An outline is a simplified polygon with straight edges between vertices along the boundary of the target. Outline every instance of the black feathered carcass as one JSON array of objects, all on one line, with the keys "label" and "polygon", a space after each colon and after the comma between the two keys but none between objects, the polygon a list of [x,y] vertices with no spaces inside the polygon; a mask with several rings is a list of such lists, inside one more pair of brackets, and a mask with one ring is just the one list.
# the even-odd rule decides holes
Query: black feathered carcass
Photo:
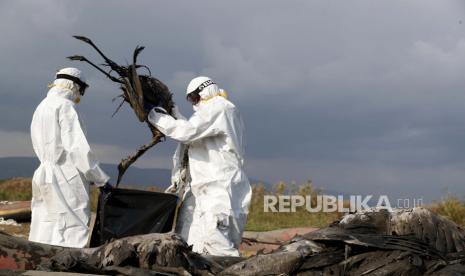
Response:
[{"label": "black feathered carcass", "polygon": [[[159,142],[163,138],[163,134],[159,131],[147,121],[147,115],[144,109],[145,104],[163,107],[171,116],[173,110],[174,104],[171,93],[166,85],[159,80],[151,76],[150,69],[146,66],[137,64],[137,59],[144,47],[137,46],[134,51],[132,64],[125,66],[119,65],[110,59],[88,38],[83,36],[74,36],[75,38],[88,44],[96,50],[104,60],[103,67],[109,68],[108,72],[103,69],[83,56],[75,55],[67,58],[77,61],[82,61],[86,62],[101,72],[112,81],[118,83],[123,92],[120,96],[123,100],[115,112],[116,113],[125,102],[129,104],[140,122],[146,122],[152,134],[152,139],[149,143],[142,146],[133,154],[122,160],[118,166],[118,176],[117,185],[119,184],[127,168],[149,149]],[[139,75],[137,71],[140,67],[148,70],[149,75]],[[118,76],[111,75],[114,71]]]}]

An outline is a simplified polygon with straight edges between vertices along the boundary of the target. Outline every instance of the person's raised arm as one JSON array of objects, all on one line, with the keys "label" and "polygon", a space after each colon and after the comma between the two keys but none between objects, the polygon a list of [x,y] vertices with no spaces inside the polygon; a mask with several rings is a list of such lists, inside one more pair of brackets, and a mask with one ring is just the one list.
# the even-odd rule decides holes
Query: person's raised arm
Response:
[{"label": "person's raised arm", "polygon": [[217,135],[222,133],[221,129],[217,127],[216,121],[223,115],[222,112],[214,114],[208,114],[199,112],[195,112],[193,116],[189,120],[183,119],[176,119],[168,115],[152,110],[149,114],[148,118],[149,122],[159,129],[162,133],[171,138],[184,143],[189,143],[205,137]]}]

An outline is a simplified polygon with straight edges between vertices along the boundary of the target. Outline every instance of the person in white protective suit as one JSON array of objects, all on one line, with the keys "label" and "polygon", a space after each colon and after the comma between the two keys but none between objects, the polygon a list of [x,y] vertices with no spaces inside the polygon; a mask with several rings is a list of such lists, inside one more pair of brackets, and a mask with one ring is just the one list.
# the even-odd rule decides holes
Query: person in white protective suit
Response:
[{"label": "person in white protective suit", "polygon": [[89,183],[109,189],[109,177],[100,167],[85,137],[75,106],[80,100],[88,86],[81,72],[75,68],[66,68],[57,72],[56,77],[46,97],[38,106],[33,115],[31,126],[31,137],[34,150],[40,162],[40,166],[35,171],[32,181],[32,200],[31,204],[32,214],[29,239],[31,241],[54,245],[82,248],[86,245],[89,235],[89,229],[88,225],[90,218]]},{"label": "person in white protective suit", "polygon": [[251,189],[249,181],[244,171],[244,145],[243,138],[244,127],[242,119],[236,106],[228,100],[225,91],[219,89],[217,85],[209,77],[197,77],[191,81],[187,88],[187,99],[193,104],[194,114],[188,119],[184,118],[175,107],[174,115],[176,119],[166,114],[162,108],[155,107],[150,112],[148,116],[149,121],[165,135],[180,142],[174,157],[173,180],[174,185],[179,185],[183,168],[182,163],[184,150],[188,147],[188,171],[190,178],[184,194],[184,201],[177,222],[177,232],[186,240],[189,245],[193,245],[193,251],[204,254],[227,256],[239,256],[239,247],[243,230],[245,225],[251,198]]}]

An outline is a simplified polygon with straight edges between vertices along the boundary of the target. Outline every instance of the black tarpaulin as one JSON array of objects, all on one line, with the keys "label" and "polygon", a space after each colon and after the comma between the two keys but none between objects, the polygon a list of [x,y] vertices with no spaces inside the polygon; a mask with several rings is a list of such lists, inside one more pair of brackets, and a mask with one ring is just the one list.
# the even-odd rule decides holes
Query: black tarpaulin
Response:
[{"label": "black tarpaulin", "polygon": [[101,245],[110,240],[135,235],[151,233],[162,233],[169,232],[172,228],[178,197],[172,194],[135,190],[114,188],[110,194],[100,194],[99,199],[96,220],[92,234],[90,246],[93,247]]}]

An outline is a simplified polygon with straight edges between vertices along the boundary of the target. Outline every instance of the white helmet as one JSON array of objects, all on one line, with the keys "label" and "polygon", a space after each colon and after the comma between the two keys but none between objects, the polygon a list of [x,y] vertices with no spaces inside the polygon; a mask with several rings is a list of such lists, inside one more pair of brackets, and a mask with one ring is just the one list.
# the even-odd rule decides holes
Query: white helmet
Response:
[{"label": "white helmet", "polygon": [[189,94],[193,92],[200,92],[208,86],[214,84],[213,80],[208,77],[204,76],[200,76],[193,79],[192,79],[187,87],[186,94]]},{"label": "white helmet", "polygon": [[81,96],[84,95],[85,89],[89,86],[86,82],[86,80],[83,74],[79,69],[70,67],[68,68],[64,68],[60,70],[56,73],[56,79],[66,79],[72,81],[78,85],[79,85],[79,92]]}]

